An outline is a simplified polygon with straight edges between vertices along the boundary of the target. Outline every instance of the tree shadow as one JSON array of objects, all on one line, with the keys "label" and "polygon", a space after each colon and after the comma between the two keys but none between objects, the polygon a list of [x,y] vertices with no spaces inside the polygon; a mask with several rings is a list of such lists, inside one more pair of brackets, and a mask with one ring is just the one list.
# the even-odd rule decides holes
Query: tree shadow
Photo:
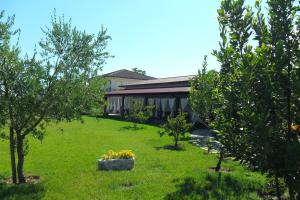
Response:
[{"label": "tree shadow", "polygon": [[180,145],[177,146],[179,147],[175,147],[174,145],[167,145],[159,147],[154,147],[157,151],[164,150],[179,151],[184,151],[186,150],[184,146]]},{"label": "tree shadow", "polygon": [[225,175],[221,173],[216,173],[212,174],[207,174],[204,181],[198,181],[191,177],[187,177],[182,180],[175,179],[174,182],[181,182],[176,185],[177,191],[167,194],[164,199],[167,200],[195,199],[215,199],[219,200],[232,199],[254,199],[261,187],[258,183],[255,184],[246,180],[239,180],[230,175]]},{"label": "tree shadow", "polygon": [[[150,119],[146,122],[142,123],[139,124],[149,125],[156,126],[154,127],[159,127],[166,122],[160,119]],[[98,118],[103,119],[110,119],[122,122],[129,122],[131,121],[126,118],[127,117],[115,116],[101,116]]]},{"label": "tree shadow", "polygon": [[190,141],[191,140],[190,136],[185,136],[183,137],[182,137],[178,140],[183,141]]},{"label": "tree shadow", "polygon": [[120,131],[129,130],[137,131],[145,129],[145,127],[136,126],[136,127],[128,125],[129,126],[125,126],[120,129]]},{"label": "tree shadow", "polygon": [[17,200],[25,199],[29,199],[36,200],[41,199],[43,198],[45,194],[45,190],[43,185],[42,183],[30,184],[24,184],[16,185],[1,183],[0,186],[0,198],[1,200],[10,199],[19,199]]}]

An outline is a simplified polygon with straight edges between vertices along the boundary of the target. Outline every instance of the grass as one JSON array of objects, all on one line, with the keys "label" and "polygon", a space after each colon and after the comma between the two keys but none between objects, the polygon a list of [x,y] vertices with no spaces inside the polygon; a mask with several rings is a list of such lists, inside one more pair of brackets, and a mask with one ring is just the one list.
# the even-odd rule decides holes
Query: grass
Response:
[{"label": "grass", "polygon": [[[30,150],[25,162],[25,174],[30,175],[38,175],[42,178],[40,183],[33,185],[10,186],[6,185],[0,185],[0,199],[49,199],[53,200],[74,199],[162,199],[259,199],[256,193],[266,179],[259,174],[248,171],[236,162],[228,161],[223,166],[230,168],[233,172],[220,174],[209,173],[207,169],[215,165],[217,161],[216,155],[209,154],[191,144],[186,140],[179,142],[184,146],[184,150],[176,151],[166,147],[173,143],[172,138],[166,136],[161,139],[157,133],[158,127],[147,125],[139,125],[139,129],[129,129],[131,123],[109,119],[98,119],[86,117],[84,125],[78,121],[70,123],[51,124],[48,128],[45,138],[42,143],[33,139],[29,139]],[[125,149],[133,150],[136,155],[136,164],[133,171],[97,171],[97,159],[108,150],[122,150]],[[9,154],[7,141],[1,141],[0,146],[0,175],[9,176]]]}]

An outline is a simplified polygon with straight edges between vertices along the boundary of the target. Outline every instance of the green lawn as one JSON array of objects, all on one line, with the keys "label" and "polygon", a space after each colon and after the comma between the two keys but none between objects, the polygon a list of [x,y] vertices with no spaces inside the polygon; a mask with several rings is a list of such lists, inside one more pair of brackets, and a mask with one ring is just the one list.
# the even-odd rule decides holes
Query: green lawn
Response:
[{"label": "green lawn", "polygon": [[[185,147],[184,151],[169,150],[162,147],[172,144],[172,139],[166,136],[161,139],[157,133],[158,127],[146,125],[139,125],[144,129],[134,130],[128,128],[131,123],[107,119],[97,119],[85,117],[85,124],[78,122],[54,124],[48,127],[46,137],[42,143],[36,140],[30,140],[30,150],[25,162],[25,174],[37,175],[41,176],[41,182],[35,185],[13,186],[1,185],[0,199],[55,199],[59,200],[68,199],[110,199],[114,200],[125,199],[242,199],[258,199],[256,192],[264,182],[264,177],[259,174],[247,171],[236,162],[228,161],[223,165],[233,171],[219,176],[217,174],[207,172],[208,167],[215,166],[217,159],[215,155],[208,155],[202,150],[194,146],[187,141],[180,141]],[[97,171],[97,159],[108,150],[121,150],[128,149],[133,150],[136,155],[136,164],[134,170],[118,172]],[[7,141],[0,143],[0,174],[9,176],[9,157]],[[65,129],[62,133],[61,128]]]}]

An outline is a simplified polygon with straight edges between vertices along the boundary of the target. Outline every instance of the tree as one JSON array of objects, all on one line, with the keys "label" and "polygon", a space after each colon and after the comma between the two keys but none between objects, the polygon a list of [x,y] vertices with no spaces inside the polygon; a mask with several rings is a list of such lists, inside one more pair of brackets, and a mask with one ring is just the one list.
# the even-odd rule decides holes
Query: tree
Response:
[{"label": "tree", "polygon": [[23,171],[24,159],[29,147],[27,141],[27,136],[30,134],[35,138],[42,140],[44,136],[46,124],[50,121],[69,121],[73,119],[81,119],[81,113],[88,107],[93,105],[101,100],[103,92],[99,84],[99,80],[94,78],[102,67],[106,59],[110,57],[109,53],[105,51],[108,41],[110,38],[107,34],[107,30],[102,27],[100,31],[97,35],[89,34],[84,31],[80,31],[72,27],[71,22],[65,22],[63,17],[56,17],[55,12],[51,20],[51,26],[43,29],[45,36],[39,44],[42,50],[40,54],[41,61],[39,61],[36,52],[32,58],[26,57],[22,59],[17,59],[14,65],[9,65],[13,58],[6,58],[2,64],[4,66],[0,72],[2,80],[7,97],[7,104],[4,109],[10,114],[9,122],[10,120],[9,128],[16,139],[16,145],[18,161],[17,166],[18,183],[24,183],[25,179]]},{"label": "tree", "polygon": [[207,72],[207,56],[204,56],[204,60],[202,65],[202,69],[198,71],[198,75],[194,77],[191,81],[191,88],[189,97],[189,101],[194,114],[196,114],[203,123],[207,126],[209,126],[210,122],[214,119],[214,107],[215,101],[214,96],[214,92],[217,87],[219,80],[219,75],[217,71],[211,70]]},{"label": "tree", "polygon": [[[215,106],[216,119],[214,125],[221,134],[221,142],[229,153],[241,162],[255,169],[274,177],[278,181],[279,177],[283,177],[289,190],[291,200],[299,197],[299,176],[300,150],[299,135],[297,131],[293,131],[291,127],[299,125],[299,69],[299,15],[299,8],[294,0],[267,0],[269,21],[265,20],[261,10],[261,2],[256,0],[256,14],[252,10],[250,6],[246,7],[243,0],[223,0],[218,13],[221,41],[219,50],[213,52],[221,64],[220,81],[216,95],[218,102]],[[258,43],[254,48],[249,42],[252,38]],[[281,198],[278,191],[278,198]]]},{"label": "tree", "polygon": [[135,72],[139,74],[146,75],[146,71],[141,69],[136,68],[132,68],[132,71]]},{"label": "tree", "polygon": [[[9,94],[13,85],[12,80],[16,75],[16,71],[18,71],[18,65],[19,53],[20,51],[18,47],[12,45],[12,38],[19,34],[19,30],[13,30],[15,16],[7,17],[7,21],[4,21],[4,11],[1,11],[0,14],[0,124],[1,138],[9,139],[10,143],[11,166],[12,176],[12,182],[15,183],[17,182],[16,170],[15,155],[15,138],[13,130],[11,127],[14,126],[13,115],[12,111],[13,107],[9,103],[14,100]],[[5,134],[6,126],[10,126],[9,134]]]},{"label": "tree", "polygon": [[181,112],[174,118],[168,117],[167,122],[161,127],[165,130],[164,131],[160,131],[158,132],[160,136],[161,137],[166,134],[173,137],[174,139],[174,147],[177,148],[178,148],[178,142],[180,137],[185,135],[185,133],[191,129],[192,125],[189,123],[187,123],[186,116],[187,116],[186,113]]},{"label": "tree", "polygon": [[218,130],[218,139],[222,144],[224,148],[221,148],[220,157],[216,168],[216,172],[220,168],[222,160],[226,152],[230,156],[236,157],[238,159],[239,155],[245,153],[245,140],[243,140],[241,129],[243,129],[241,123],[241,119],[239,115],[240,110],[244,109],[244,102],[246,102],[247,94],[248,91],[246,87],[247,83],[244,79],[247,77],[242,72],[243,70],[249,62],[247,59],[251,56],[252,47],[248,43],[251,33],[250,29],[252,23],[253,13],[250,7],[244,7],[244,0],[238,1],[225,0],[221,2],[221,7],[218,11],[219,16],[218,19],[220,27],[220,32],[221,42],[219,42],[220,50],[212,52],[221,64],[220,77],[217,87],[214,92],[214,107],[215,119],[212,124],[213,127]]},{"label": "tree", "polygon": [[[208,65],[207,60],[207,56],[204,56],[204,59],[201,70],[198,70],[198,75],[194,77],[191,81],[191,87],[190,94],[189,98],[192,110],[207,127],[213,127],[215,122],[216,114],[215,112],[219,105],[218,98],[218,88],[220,84],[220,78],[219,73],[213,70],[207,71],[207,67]],[[219,155],[219,160],[215,169],[218,173],[221,168],[221,164],[224,158],[225,154],[225,148],[221,147]],[[210,148],[210,143],[211,142],[207,141],[208,153]]]},{"label": "tree", "polygon": [[143,123],[149,120],[153,114],[153,112],[154,106],[145,106],[141,103],[133,100],[131,103],[130,101],[131,105],[127,117],[127,119],[133,122],[133,128],[136,129],[137,129],[137,123]]}]

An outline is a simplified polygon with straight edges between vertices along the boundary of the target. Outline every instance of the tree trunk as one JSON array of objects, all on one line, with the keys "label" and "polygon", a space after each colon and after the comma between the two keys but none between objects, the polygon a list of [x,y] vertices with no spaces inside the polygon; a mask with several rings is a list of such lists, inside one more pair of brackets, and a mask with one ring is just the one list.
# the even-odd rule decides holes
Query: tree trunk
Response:
[{"label": "tree trunk", "polygon": [[18,163],[17,167],[18,179],[19,183],[25,183],[26,181],[23,173],[24,157],[24,151],[23,147],[24,141],[22,137],[21,137],[19,133],[17,133],[17,147]]},{"label": "tree trunk", "polygon": [[178,140],[179,138],[175,136],[175,146],[174,144],[175,148],[178,148]]},{"label": "tree trunk", "polygon": [[[6,82],[6,80],[4,80],[5,94],[5,99],[7,100],[9,104],[8,105],[9,117],[11,125],[10,126],[9,141],[10,149],[11,165],[12,177],[12,181],[15,185],[17,183],[16,168],[15,151],[15,144],[14,133],[14,129],[12,128],[14,123],[12,111],[12,106],[10,103],[9,90],[8,86]],[[5,63],[5,58],[4,61],[3,63]]]},{"label": "tree trunk", "polygon": [[15,144],[14,133],[12,128],[10,128],[9,140],[10,146],[10,151],[11,165],[12,181],[15,185],[17,182],[16,168],[15,151]]},{"label": "tree trunk", "polygon": [[224,158],[224,151],[222,147],[220,150],[220,152],[219,159],[217,165],[215,169],[215,172],[219,172],[221,169],[221,165]]}]

